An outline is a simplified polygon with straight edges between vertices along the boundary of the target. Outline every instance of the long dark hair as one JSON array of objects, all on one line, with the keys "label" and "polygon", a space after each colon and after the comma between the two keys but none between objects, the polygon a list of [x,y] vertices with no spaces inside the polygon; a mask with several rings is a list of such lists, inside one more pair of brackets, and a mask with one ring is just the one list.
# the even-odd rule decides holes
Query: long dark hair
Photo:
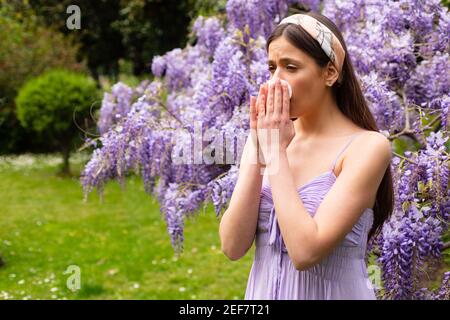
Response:
[{"label": "long dark hair", "polygon": [[[366,101],[362,92],[360,84],[355,74],[354,70],[345,42],[341,33],[333,22],[323,15],[313,12],[301,12],[313,17],[329,28],[340,41],[345,51],[345,57],[342,70],[342,82],[340,85],[337,81],[333,84],[332,91],[339,109],[356,124],[363,128],[373,131],[379,131],[374,118],[369,109]],[[313,37],[300,26],[293,24],[281,24],[276,27],[267,40],[266,47],[267,52],[271,42],[282,35],[293,45],[312,57],[321,68],[324,68],[330,60],[318,43]],[[392,177],[391,170],[389,165],[378,188],[374,208],[374,222],[368,236],[367,242],[374,236],[378,235],[384,222],[392,215],[394,203]]]}]

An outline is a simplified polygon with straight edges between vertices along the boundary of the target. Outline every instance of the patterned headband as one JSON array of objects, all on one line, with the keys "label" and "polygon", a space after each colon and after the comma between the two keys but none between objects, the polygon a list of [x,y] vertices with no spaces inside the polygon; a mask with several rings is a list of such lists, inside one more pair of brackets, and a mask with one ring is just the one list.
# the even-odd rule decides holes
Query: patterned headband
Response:
[{"label": "patterned headband", "polygon": [[331,31],[328,27],[323,24],[313,17],[308,15],[302,14],[294,14],[283,19],[279,24],[290,23],[299,25],[309,33],[312,37],[316,39],[319,44],[330,59],[337,69],[339,73],[339,78],[337,82],[340,83],[342,82],[342,68],[345,56],[345,52],[339,40]]}]

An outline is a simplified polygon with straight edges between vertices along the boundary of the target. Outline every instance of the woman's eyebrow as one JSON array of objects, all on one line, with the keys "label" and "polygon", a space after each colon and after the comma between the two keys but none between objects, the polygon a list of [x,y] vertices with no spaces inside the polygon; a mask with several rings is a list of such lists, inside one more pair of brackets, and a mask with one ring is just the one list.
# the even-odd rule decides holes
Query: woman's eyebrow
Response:
[{"label": "woman's eyebrow", "polygon": [[[299,64],[301,64],[301,62],[297,60],[287,57],[284,57],[280,59],[280,62],[287,63],[291,62]],[[272,60],[268,60],[268,64],[272,64],[275,62]]]}]

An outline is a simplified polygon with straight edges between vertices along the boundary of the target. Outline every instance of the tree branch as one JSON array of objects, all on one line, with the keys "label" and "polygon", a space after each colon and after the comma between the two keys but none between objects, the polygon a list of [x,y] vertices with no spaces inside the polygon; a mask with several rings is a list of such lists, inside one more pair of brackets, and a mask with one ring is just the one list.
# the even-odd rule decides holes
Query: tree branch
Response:
[{"label": "tree branch", "polygon": [[373,249],[372,252],[375,256],[380,257],[381,255],[381,251],[378,249]]},{"label": "tree branch", "polygon": [[442,249],[442,251],[444,251],[450,248],[450,241],[448,241],[444,243]]},{"label": "tree branch", "polygon": [[395,152],[392,152],[394,155],[405,160],[406,161],[407,161],[416,165],[418,165],[418,163],[414,161],[399,154]]}]

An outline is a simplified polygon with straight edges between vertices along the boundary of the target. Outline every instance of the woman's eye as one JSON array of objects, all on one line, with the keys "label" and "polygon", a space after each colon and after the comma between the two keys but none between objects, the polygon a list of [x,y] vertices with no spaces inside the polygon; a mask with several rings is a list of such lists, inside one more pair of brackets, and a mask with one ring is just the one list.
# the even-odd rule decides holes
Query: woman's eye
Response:
[{"label": "woman's eye", "polygon": [[[296,67],[292,65],[288,65],[287,67],[286,65],[286,69],[287,69],[291,71],[293,71],[297,69]],[[277,69],[273,66],[269,66],[268,68],[270,72],[274,71],[274,69]]]}]

